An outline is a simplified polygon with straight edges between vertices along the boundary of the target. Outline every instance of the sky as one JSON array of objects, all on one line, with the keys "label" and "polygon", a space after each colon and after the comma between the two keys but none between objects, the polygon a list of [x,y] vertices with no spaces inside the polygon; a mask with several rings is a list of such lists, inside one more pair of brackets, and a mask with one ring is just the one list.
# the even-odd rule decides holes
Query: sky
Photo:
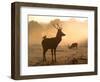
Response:
[{"label": "sky", "polygon": [[[88,37],[88,18],[78,17],[69,17],[65,16],[67,17],[62,17],[48,16],[34,16],[30,15],[32,16],[28,16],[28,22],[35,21],[39,23],[40,24],[49,24],[50,22],[56,20],[54,19],[59,19],[62,23],[62,29],[63,27],[62,31],[67,35],[63,37],[61,42],[60,45],[65,45],[71,43],[76,42],[80,43],[81,42],[87,41]],[[42,33],[41,37],[45,36],[45,34],[48,38],[55,37],[57,30],[58,29],[52,28],[50,30],[50,27],[48,31],[48,29],[42,32],[41,35]],[[40,41],[39,38],[37,42],[36,38],[32,38],[33,36],[35,37],[36,35],[35,36],[31,34],[29,36],[30,38],[28,39],[32,41],[29,41],[31,45],[32,43],[33,42],[40,43],[41,39]],[[39,32],[38,34],[37,32],[33,30],[32,32],[36,32],[38,36]],[[47,27],[45,26],[44,28],[46,29]]]},{"label": "sky", "polygon": [[[73,17],[69,17],[65,16],[67,17],[63,16],[65,17],[61,17],[55,16],[57,17],[53,16],[35,16],[29,15],[28,18],[29,16],[29,21],[33,21],[31,20],[37,21],[41,23],[49,23],[51,20],[58,19],[65,21],[70,19],[71,18]],[[76,20],[82,21],[87,20],[87,17],[74,17]]]}]

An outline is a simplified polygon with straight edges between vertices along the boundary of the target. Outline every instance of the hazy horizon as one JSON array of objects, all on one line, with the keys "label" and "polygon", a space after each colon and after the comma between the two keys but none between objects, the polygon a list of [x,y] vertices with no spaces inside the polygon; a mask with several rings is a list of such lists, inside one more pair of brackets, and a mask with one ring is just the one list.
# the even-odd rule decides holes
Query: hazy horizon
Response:
[{"label": "hazy horizon", "polygon": [[29,45],[36,44],[41,44],[42,38],[42,37],[46,35],[48,37],[46,38],[51,38],[56,36],[57,30],[56,28],[51,25],[54,24],[59,23],[63,29],[61,30],[67,35],[63,37],[62,36],[62,40],[60,44],[58,45],[66,45],[70,43],[75,42],[82,43],[83,41],[83,43],[87,41],[88,37],[88,22],[87,18],[77,18],[73,17],[75,18],[69,17],[60,17],[44,16],[34,16],[30,15],[32,16],[28,16],[28,30],[29,28],[28,33],[29,33],[28,37],[29,35],[28,39],[29,38],[28,42],[29,40]]}]

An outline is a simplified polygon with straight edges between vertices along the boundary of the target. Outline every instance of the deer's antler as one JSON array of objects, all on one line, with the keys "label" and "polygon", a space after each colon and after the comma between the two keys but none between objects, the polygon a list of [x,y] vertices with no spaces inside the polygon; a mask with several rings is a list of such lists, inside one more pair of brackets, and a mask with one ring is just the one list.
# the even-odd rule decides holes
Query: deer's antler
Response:
[{"label": "deer's antler", "polygon": [[58,25],[53,24],[53,25],[56,29],[60,29],[56,26]]},{"label": "deer's antler", "polygon": [[62,29],[61,26],[60,27],[58,23],[57,25],[59,29]]},{"label": "deer's antler", "polygon": [[60,25],[59,27],[59,24],[51,24],[57,29],[62,29]]}]

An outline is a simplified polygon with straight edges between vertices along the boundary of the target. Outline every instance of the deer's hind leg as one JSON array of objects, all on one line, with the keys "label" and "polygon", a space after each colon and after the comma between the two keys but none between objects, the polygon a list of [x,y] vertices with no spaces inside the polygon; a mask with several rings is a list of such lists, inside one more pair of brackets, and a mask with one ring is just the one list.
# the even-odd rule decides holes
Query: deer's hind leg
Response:
[{"label": "deer's hind leg", "polygon": [[48,49],[43,49],[43,62],[47,61],[46,60],[46,53]]},{"label": "deer's hind leg", "polygon": [[53,63],[53,49],[51,49],[52,61]]},{"label": "deer's hind leg", "polygon": [[56,49],[54,49],[54,53],[55,61],[56,63]]}]

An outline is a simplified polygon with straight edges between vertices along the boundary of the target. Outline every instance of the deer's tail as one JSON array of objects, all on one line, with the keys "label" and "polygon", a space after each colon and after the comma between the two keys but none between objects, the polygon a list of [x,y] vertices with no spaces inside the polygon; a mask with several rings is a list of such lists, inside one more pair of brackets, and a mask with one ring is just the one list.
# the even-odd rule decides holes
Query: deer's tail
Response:
[{"label": "deer's tail", "polygon": [[47,38],[47,37],[46,35],[41,38],[45,39]]}]

